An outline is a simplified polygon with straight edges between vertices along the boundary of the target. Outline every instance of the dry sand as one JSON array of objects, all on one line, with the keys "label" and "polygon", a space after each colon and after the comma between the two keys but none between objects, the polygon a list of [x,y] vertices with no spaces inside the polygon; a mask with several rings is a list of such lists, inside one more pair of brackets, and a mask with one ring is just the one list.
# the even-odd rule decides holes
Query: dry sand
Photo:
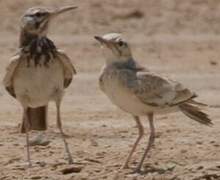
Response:
[{"label": "dry sand", "polygon": [[[186,1],[170,0],[114,0],[110,1],[104,0],[65,0],[61,1],[55,0],[14,0],[6,1],[0,0],[0,20],[1,24],[0,37],[0,51],[1,57],[0,76],[2,80],[8,60],[15,52],[18,44],[19,26],[19,18],[28,7],[37,6],[56,6],[74,4],[80,7],[74,12],[64,15],[51,25],[49,36],[56,43],[59,48],[64,49],[71,58],[78,72],[71,86],[67,89],[62,108],[62,115],[65,133],[68,135],[68,139],[75,162],[74,167],[83,167],[80,173],[62,174],[62,170],[71,167],[65,162],[63,145],[55,124],[55,106],[51,103],[49,114],[49,129],[46,134],[52,142],[47,146],[36,146],[31,148],[32,158],[35,166],[29,170],[25,165],[26,156],[25,151],[25,135],[19,134],[18,125],[21,121],[21,106],[7,94],[2,85],[0,85],[0,97],[1,101],[0,122],[0,180],[7,180],[39,179],[60,180],[152,180],[203,180],[220,179],[220,124],[219,120],[220,96],[220,61],[220,0],[190,0]],[[109,100],[99,90],[97,81],[100,69],[104,61],[98,45],[92,36],[103,34],[109,32],[121,32],[127,37],[131,44],[134,56],[137,60],[151,70],[178,80],[199,94],[198,100],[213,106],[204,110],[211,115],[214,127],[206,127],[191,120],[180,113],[160,116],[156,116],[155,124],[157,133],[155,145],[144,165],[145,172],[140,175],[129,174],[132,170],[118,171],[137,136],[137,130],[131,116],[121,111],[111,104]],[[147,142],[149,133],[147,119],[141,118],[146,127],[146,135],[133,158],[131,164],[131,170],[140,159]],[[35,136],[35,131],[30,135]]]}]

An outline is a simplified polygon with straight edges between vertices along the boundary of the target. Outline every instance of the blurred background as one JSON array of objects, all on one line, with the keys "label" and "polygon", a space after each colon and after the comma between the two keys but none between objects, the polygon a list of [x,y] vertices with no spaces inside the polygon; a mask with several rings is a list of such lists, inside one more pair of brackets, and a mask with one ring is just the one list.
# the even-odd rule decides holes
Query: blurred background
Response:
[{"label": "blurred background", "polygon": [[[69,140],[73,149],[73,157],[82,162],[86,161],[86,157],[91,157],[99,159],[100,163],[92,163],[85,167],[83,173],[76,175],[60,176],[59,169],[51,170],[48,164],[44,170],[36,167],[36,172],[41,172],[42,179],[49,175],[52,179],[84,178],[89,179],[112,179],[113,173],[123,161],[131,144],[138,134],[131,117],[113,106],[98,88],[98,81],[99,72],[104,62],[103,57],[98,43],[94,40],[93,36],[113,32],[118,32],[123,34],[131,45],[134,58],[139,62],[151,70],[179,81],[194,91],[199,95],[198,100],[209,104],[213,107],[207,110],[216,125],[212,128],[204,127],[193,122],[186,117],[179,113],[157,117],[158,135],[156,146],[149,161],[153,164],[165,165],[170,163],[175,166],[174,171],[170,172],[165,171],[162,175],[156,172],[155,177],[159,178],[163,177],[168,180],[175,176],[181,179],[202,178],[203,170],[207,174],[214,173],[218,179],[220,176],[217,171],[209,171],[210,166],[216,168],[220,158],[218,151],[220,144],[219,118],[220,98],[220,61],[220,0],[120,0],[61,0],[12,0],[6,1],[0,0],[0,52],[1,56],[0,79],[2,79],[10,57],[17,51],[20,27],[20,18],[26,9],[36,6],[58,7],[68,5],[75,5],[80,7],[76,10],[65,14],[56,19],[51,25],[48,35],[55,43],[58,48],[65,50],[76,68],[78,73],[70,88],[67,89],[62,108],[65,130],[70,136]],[[17,126],[21,119],[21,109],[19,104],[5,92],[4,88],[0,84],[0,125],[0,143],[0,158],[3,159],[0,165],[3,170],[0,174],[0,178],[11,179],[17,174],[19,179],[27,177],[25,170],[13,169],[15,164],[24,160],[23,149],[24,137],[18,133]],[[36,158],[54,163],[62,149],[61,142],[55,128],[55,108],[53,104],[50,108],[49,119],[50,129],[47,134],[54,140],[51,146],[38,149],[34,148]],[[133,179],[122,173],[119,179]],[[151,175],[147,174],[136,178],[141,179],[146,176],[149,180]],[[202,170],[194,170],[198,166],[203,166]],[[49,156],[47,149],[53,147]],[[136,161],[142,151],[136,155]],[[35,176],[34,170],[30,176]]]}]

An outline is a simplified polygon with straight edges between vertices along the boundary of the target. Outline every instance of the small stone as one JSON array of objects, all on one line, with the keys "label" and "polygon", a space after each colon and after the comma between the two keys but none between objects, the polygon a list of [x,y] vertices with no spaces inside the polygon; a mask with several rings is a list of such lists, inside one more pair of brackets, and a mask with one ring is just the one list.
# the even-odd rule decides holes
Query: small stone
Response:
[{"label": "small stone", "polygon": [[204,168],[203,166],[200,166],[196,169],[199,170],[200,170]]},{"label": "small stone", "polygon": [[211,144],[213,144],[217,141],[211,140],[213,141],[210,141]]},{"label": "small stone", "polygon": [[91,162],[100,164],[101,162],[99,160],[88,158],[87,158],[84,160]]},{"label": "small stone", "polygon": [[211,60],[210,62],[210,66],[211,65],[215,66],[219,64],[215,61],[213,60]]},{"label": "small stone", "polygon": [[46,165],[46,163],[42,161],[37,162],[35,163],[37,164],[41,167],[45,167]]},{"label": "small stone", "polygon": [[202,145],[204,143],[201,141],[197,141],[197,144]]},{"label": "small stone", "polygon": [[30,140],[29,145],[32,146],[46,146],[50,143],[50,139],[49,141],[46,137],[42,136],[44,135],[40,135],[36,137],[35,138]]},{"label": "small stone", "polygon": [[181,153],[187,153],[187,150],[183,149],[182,151],[181,149]]},{"label": "small stone", "polygon": [[36,180],[37,179],[41,179],[43,177],[39,176],[32,176],[31,179],[35,179]]},{"label": "small stone", "polygon": [[213,146],[218,147],[220,146],[219,144],[213,144]]},{"label": "small stone", "polygon": [[81,172],[82,168],[83,167],[79,167],[73,166],[72,167],[68,167],[61,170],[62,174],[66,175],[65,174],[77,173]]},{"label": "small stone", "polygon": [[[13,146],[19,146],[19,144],[18,143],[14,143]],[[0,146],[1,146],[1,145],[0,144]]]},{"label": "small stone", "polygon": [[90,141],[91,145],[97,147],[98,146],[98,142],[93,139],[90,139]]}]

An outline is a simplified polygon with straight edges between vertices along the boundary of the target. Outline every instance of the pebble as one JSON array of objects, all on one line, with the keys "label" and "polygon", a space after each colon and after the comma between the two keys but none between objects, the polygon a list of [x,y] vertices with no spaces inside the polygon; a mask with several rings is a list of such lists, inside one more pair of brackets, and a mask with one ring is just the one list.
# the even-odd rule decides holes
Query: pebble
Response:
[{"label": "pebble", "polygon": [[83,167],[77,166],[79,167],[75,166],[71,166],[73,167],[68,167],[61,170],[62,174],[66,175],[65,174],[77,173],[81,172],[82,168]]}]

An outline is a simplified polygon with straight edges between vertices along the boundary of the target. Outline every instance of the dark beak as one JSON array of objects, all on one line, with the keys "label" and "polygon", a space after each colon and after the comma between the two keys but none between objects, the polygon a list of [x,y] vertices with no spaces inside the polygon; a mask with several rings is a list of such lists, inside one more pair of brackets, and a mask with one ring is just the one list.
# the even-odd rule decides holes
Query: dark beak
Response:
[{"label": "dark beak", "polygon": [[98,36],[94,36],[95,39],[101,43],[103,43],[107,41],[102,38],[103,37]]},{"label": "dark beak", "polygon": [[94,36],[94,38],[102,44],[104,44],[108,46],[109,48],[112,44],[112,42],[105,39],[100,36]]}]

